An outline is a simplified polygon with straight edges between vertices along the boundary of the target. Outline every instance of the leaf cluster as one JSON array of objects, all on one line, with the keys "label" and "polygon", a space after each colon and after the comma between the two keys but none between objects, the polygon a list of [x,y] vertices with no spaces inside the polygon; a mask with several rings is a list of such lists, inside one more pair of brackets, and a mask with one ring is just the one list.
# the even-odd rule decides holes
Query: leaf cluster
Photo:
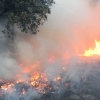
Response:
[{"label": "leaf cluster", "polygon": [[12,28],[15,24],[20,28],[22,32],[29,32],[29,31],[33,33],[33,34],[37,33],[38,30],[37,29],[40,24],[44,24],[43,23],[47,18],[47,14],[50,14],[51,13],[50,6],[55,2],[52,0],[0,0],[0,18],[4,18],[7,19],[7,23],[6,27],[8,34]]}]

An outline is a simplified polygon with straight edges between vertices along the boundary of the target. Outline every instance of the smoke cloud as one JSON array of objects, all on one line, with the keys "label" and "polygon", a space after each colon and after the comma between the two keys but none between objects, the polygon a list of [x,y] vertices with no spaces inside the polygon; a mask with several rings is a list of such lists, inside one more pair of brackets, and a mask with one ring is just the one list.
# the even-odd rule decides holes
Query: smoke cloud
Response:
[{"label": "smoke cloud", "polygon": [[[0,45],[1,43],[0,55],[1,53],[1,70],[2,72],[0,73],[1,78],[5,78],[7,74],[7,78],[11,78],[17,73],[19,73],[15,71],[19,69],[21,70],[19,64],[24,64],[24,65],[29,67],[33,65],[35,63],[40,62],[42,67],[43,68],[45,64],[50,58],[50,57],[54,56],[53,59],[55,59],[59,61],[59,62],[64,60],[67,59],[68,59],[69,55],[74,56],[78,53],[84,53],[84,50],[89,48],[90,47],[94,47],[94,40],[99,40],[100,38],[99,31],[100,33],[100,9],[99,4],[100,6],[100,1],[86,0],[70,0],[72,1],[67,0],[59,1],[55,0],[56,4],[52,6],[52,14],[48,15],[48,19],[47,22],[43,23],[45,24],[39,28],[41,30],[40,31],[37,35],[25,34],[19,34],[21,33],[16,27],[15,31],[17,34],[13,43],[10,42],[11,47],[6,45],[10,44],[5,39],[5,38],[1,40]],[[5,75],[5,72],[8,72],[8,74],[6,73]],[[10,48],[14,47],[13,48],[13,49]],[[2,25],[1,28],[2,30]],[[6,67],[7,65],[7,69]]]},{"label": "smoke cloud", "polygon": [[[36,35],[26,34],[24,35],[19,33],[22,33],[16,28],[15,32],[17,33],[16,37],[13,44],[14,51],[12,53],[13,56],[16,61],[20,64],[20,63],[24,65],[22,66],[29,67],[30,67],[36,63],[39,62],[41,67],[39,68],[42,70],[44,70],[44,72],[48,73],[47,76],[52,73],[53,78],[57,76],[58,74],[53,70],[57,70],[59,72],[61,69],[62,63],[67,63],[67,62],[69,58],[69,62],[74,65],[72,68],[70,64],[65,66],[69,68],[69,72],[66,75],[70,78],[75,81],[75,80],[78,81],[81,73],[76,67],[79,60],[77,56],[75,59],[74,56],[75,56],[79,54],[83,54],[85,50],[89,48],[93,48],[95,45],[94,41],[100,39],[100,34],[99,36],[100,30],[100,9],[99,4],[100,6],[100,1],[86,0],[70,0],[72,1],[67,0],[59,1],[55,0],[56,4],[52,6],[52,14],[50,15],[48,15],[48,19],[47,22],[43,23],[45,24],[39,28],[40,32]],[[50,64],[50,60],[52,63],[52,59],[55,63],[54,64]],[[80,73],[77,77],[75,77],[77,72]],[[73,58],[74,58],[74,64],[73,62]],[[90,68],[89,71],[91,70]],[[51,75],[50,78],[51,80]]]},{"label": "smoke cloud", "polygon": [[[56,4],[52,6],[51,11],[53,12],[49,15],[48,16],[48,20],[44,24],[44,25],[39,27],[40,32],[36,35],[29,34],[25,34],[21,33],[19,29],[15,28],[16,36],[13,42],[13,43],[7,41],[10,41],[5,39],[7,38],[2,38],[0,41],[0,78],[2,79],[9,80],[14,79],[15,75],[23,70],[23,67],[20,66],[23,65],[24,67],[31,68],[34,64],[39,63],[39,69],[45,72],[48,78],[52,81],[55,77],[59,76],[59,73],[62,69],[63,64],[67,69],[65,76],[72,81],[76,82],[80,82],[82,74],[85,78],[88,75],[92,68],[91,65],[86,64],[86,70],[84,67],[84,63],[80,64],[79,63],[79,58],[75,55],[82,54],[83,54],[85,50],[89,48],[93,48],[95,46],[94,41],[95,40],[100,40],[100,1],[94,0],[55,0]],[[79,66],[83,66],[82,70],[81,70],[77,68]],[[27,76],[22,75],[22,77],[26,78]],[[31,72],[35,70],[33,69],[32,68]],[[0,30],[3,28],[0,24],[1,28]],[[81,71],[83,70],[87,71],[85,72]]]}]

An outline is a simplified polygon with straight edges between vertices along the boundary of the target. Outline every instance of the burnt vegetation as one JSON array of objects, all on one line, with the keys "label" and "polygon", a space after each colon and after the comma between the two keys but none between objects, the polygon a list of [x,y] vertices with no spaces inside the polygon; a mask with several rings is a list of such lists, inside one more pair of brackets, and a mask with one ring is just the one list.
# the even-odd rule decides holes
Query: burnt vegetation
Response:
[{"label": "burnt vegetation", "polygon": [[[38,85],[33,85],[35,86],[30,87],[30,85],[25,83],[16,83],[15,86],[16,91],[15,92],[16,96],[11,93],[10,95],[10,92],[3,92],[1,88],[0,91],[0,100],[15,100],[13,99],[18,100],[99,100],[100,98],[100,70],[99,66],[96,65],[98,63],[98,65],[100,65],[99,62],[93,63],[95,64],[95,66],[92,66],[90,63],[85,62],[81,64],[78,64],[76,65],[80,67],[78,67],[80,72],[81,72],[79,80],[77,82],[73,81],[64,75],[65,73],[66,75],[66,72],[62,72],[61,77],[62,78],[55,82],[53,81],[48,81],[47,86],[43,88],[40,92],[39,91],[37,97],[34,92],[34,91],[38,91],[37,90]],[[88,67],[89,63],[91,66],[90,65],[91,72],[90,70],[88,74],[86,75],[88,76],[83,75],[88,72],[86,72],[89,66]],[[24,88],[25,94],[20,95],[22,92]],[[2,84],[6,84],[6,81],[5,83],[1,83],[0,86],[2,86]],[[29,93],[29,90],[33,90],[31,91]],[[82,67],[85,66],[85,68]],[[41,83],[42,79],[40,82]],[[28,97],[27,99],[25,98]],[[31,94],[32,92],[32,96]]]},{"label": "burnt vegetation", "polygon": [[14,29],[14,25],[15,25],[19,26],[17,27],[20,28],[22,32],[30,32],[34,34],[36,34],[38,31],[38,26],[43,24],[46,19],[47,21],[47,14],[50,14],[51,12],[50,5],[51,7],[54,2],[53,0],[0,0],[0,17],[1,21],[3,19],[5,19],[6,23],[6,29],[2,31],[4,32],[2,33],[8,33],[9,37],[11,36],[9,35],[13,35],[11,33],[13,32],[10,32]]}]

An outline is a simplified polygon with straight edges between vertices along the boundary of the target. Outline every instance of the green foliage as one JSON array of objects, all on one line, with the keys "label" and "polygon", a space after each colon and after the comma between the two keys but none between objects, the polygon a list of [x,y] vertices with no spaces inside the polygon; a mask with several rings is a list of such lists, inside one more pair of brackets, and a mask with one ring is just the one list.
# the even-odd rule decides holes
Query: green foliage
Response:
[{"label": "green foliage", "polygon": [[37,33],[37,29],[40,24],[44,24],[43,23],[47,18],[47,14],[50,14],[51,13],[50,6],[55,2],[52,0],[0,0],[0,17],[1,19],[4,18],[8,21],[7,22],[6,28],[8,33],[9,33],[11,29],[12,29],[15,24],[20,28],[22,32],[29,32],[29,31],[33,33],[33,34]]}]

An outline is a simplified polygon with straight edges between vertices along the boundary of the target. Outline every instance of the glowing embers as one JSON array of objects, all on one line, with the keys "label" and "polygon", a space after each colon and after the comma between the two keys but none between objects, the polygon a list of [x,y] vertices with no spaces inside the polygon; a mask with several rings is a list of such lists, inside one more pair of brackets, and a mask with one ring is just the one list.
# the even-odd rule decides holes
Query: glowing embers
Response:
[{"label": "glowing embers", "polygon": [[37,89],[39,89],[49,86],[46,84],[48,80],[45,75],[46,74],[44,74],[40,72],[41,73],[37,72],[34,72],[31,77],[30,80],[30,85],[36,88]]},{"label": "glowing embers", "polygon": [[88,50],[85,50],[84,56],[100,56],[100,41],[96,41],[95,39],[95,48],[93,49],[89,48]]},{"label": "glowing embers", "polygon": [[1,87],[1,89],[7,91],[7,90],[11,90],[11,88],[15,85],[13,84],[8,82],[7,84],[3,84]]},{"label": "glowing embers", "polygon": [[16,91],[16,90],[13,83],[9,82],[6,83],[1,85],[0,92],[0,96],[2,96],[4,94],[9,93],[9,94],[15,91]]}]

